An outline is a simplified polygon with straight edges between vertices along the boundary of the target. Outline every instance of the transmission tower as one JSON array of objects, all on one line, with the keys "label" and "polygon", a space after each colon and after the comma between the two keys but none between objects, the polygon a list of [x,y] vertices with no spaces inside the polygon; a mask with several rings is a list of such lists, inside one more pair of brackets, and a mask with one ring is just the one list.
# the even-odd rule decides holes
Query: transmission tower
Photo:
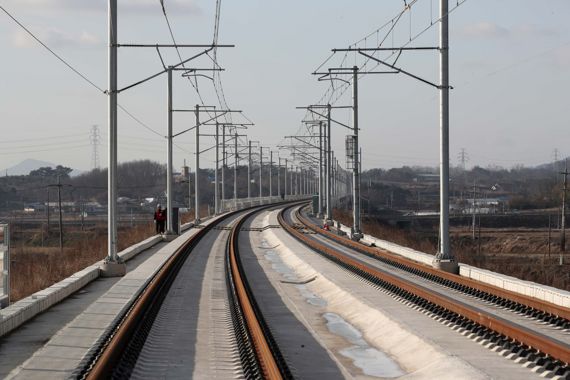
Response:
[{"label": "transmission tower", "polygon": [[462,170],[466,171],[465,170],[466,168],[466,164],[469,160],[469,156],[467,153],[465,148],[462,148],[458,155],[458,159],[460,162]]},{"label": "transmission tower", "polygon": [[557,170],[557,167],[559,159],[560,152],[559,149],[555,148],[553,151],[552,155],[553,161],[553,169],[556,173]]},{"label": "transmission tower", "polygon": [[90,132],[90,142],[92,149],[92,158],[91,156],[92,169],[98,169],[100,166],[99,150],[100,140],[100,131],[98,125],[92,125]]}]

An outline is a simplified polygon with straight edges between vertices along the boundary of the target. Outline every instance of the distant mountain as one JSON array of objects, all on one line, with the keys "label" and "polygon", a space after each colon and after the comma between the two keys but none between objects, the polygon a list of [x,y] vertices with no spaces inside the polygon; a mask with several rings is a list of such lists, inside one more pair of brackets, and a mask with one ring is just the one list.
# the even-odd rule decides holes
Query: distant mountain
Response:
[{"label": "distant mountain", "polygon": [[[50,167],[55,168],[57,165],[53,163],[49,162],[32,159],[27,159],[11,167],[1,170],[0,175],[8,175],[12,176],[23,175],[29,175],[30,171],[35,170],[41,167]],[[70,174],[71,177],[76,176],[84,172],[80,170],[74,169]]]}]

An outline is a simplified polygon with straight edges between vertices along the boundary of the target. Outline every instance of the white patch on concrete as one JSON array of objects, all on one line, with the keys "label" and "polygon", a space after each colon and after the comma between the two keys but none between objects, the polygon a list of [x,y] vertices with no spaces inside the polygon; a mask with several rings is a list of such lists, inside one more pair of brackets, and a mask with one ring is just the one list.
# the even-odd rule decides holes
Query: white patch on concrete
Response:
[{"label": "white patch on concrete", "polygon": [[[270,228],[262,233],[269,247],[279,244],[273,251],[277,253],[281,261],[295,273],[297,278],[309,278],[317,275],[315,280],[305,285],[307,289],[327,303],[326,311],[336,314],[360,331],[364,340],[377,350],[385,353],[398,363],[399,367],[408,374],[402,378],[409,379],[488,379],[486,375],[469,364],[414,334],[376,308],[367,304],[351,294],[349,290],[341,289],[333,282],[302,259],[301,253],[294,252],[285,245]],[[264,223],[269,221],[270,214],[264,218]],[[277,211],[272,214],[274,218]]]},{"label": "white patch on concrete", "polygon": [[406,374],[395,361],[382,352],[370,346],[363,338],[361,332],[338,315],[334,313],[326,313],[322,316],[327,320],[327,326],[330,332],[343,337],[353,345],[340,351],[341,354],[353,360],[354,365],[361,368],[365,375],[383,378],[397,378]]}]

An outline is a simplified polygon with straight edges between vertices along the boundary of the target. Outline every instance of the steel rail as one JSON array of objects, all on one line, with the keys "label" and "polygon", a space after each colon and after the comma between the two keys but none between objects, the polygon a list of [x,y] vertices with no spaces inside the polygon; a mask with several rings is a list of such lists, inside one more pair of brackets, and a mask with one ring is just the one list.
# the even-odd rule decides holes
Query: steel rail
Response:
[{"label": "steel rail", "polygon": [[360,252],[390,261],[409,268],[415,271],[425,272],[430,275],[438,277],[445,281],[449,281],[517,303],[537,310],[548,314],[570,320],[570,309],[562,306],[504,289],[455,274],[435,269],[429,266],[397,255],[386,250],[375,247],[370,247],[329,231],[323,230],[306,219],[301,213],[297,211],[296,216],[302,224],[313,231],[326,237],[342,245]]},{"label": "steel rail", "polygon": [[256,304],[250,289],[244,272],[239,260],[239,234],[243,225],[248,218],[259,211],[274,206],[267,206],[249,213],[240,218],[232,228],[229,243],[229,247],[228,251],[231,276],[242,313],[248,328],[249,334],[251,338],[259,365],[261,368],[262,374],[265,379],[280,379],[292,377],[279,351],[270,334],[259,309]]},{"label": "steel rail", "polygon": [[[206,234],[223,221],[239,213],[252,209],[246,216],[252,215],[260,210],[275,206],[276,204],[261,206],[254,206],[247,209],[237,210],[230,212],[202,228],[171,255],[126,309],[123,315],[118,316],[105,335],[98,342],[98,346],[93,348],[88,355],[74,372],[73,377],[91,379],[111,378],[115,374],[117,365],[121,362],[126,350],[132,349],[130,345],[132,340],[143,323],[148,322],[148,315],[154,309],[160,308],[163,299],[179,270],[192,250]],[[278,378],[272,376],[272,372],[265,378]],[[227,244],[231,244],[230,239]]]},{"label": "steel rail", "polygon": [[324,255],[333,261],[341,263],[366,279],[374,278],[392,285],[408,293],[419,297],[442,308],[474,322],[521,344],[532,348],[566,364],[570,363],[570,346],[561,342],[517,325],[507,320],[489,314],[484,311],[456,301],[424,287],[419,286],[389,273],[371,267],[322,244],[311,238],[294,228],[285,221],[284,212],[293,206],[289,206],[283,209],[278,216],[279,223],[291,235],[311,248]]},{"label": "steel rail", "polygon": [[93,350],[89,358],[83,362],[78,370],[83,375],[77,376],[82,378],[93,379],[107,378],[111,377],[116,367],[142,322],[143,323],[147,313],[156,303],[161,303],[164,297],[159,296],[169,290],[169,278],[173,279],[194,246],[211,230],[220,223],[243,210],[236,210],[223,216],[202,228],[185,243],[173,253],[141,291],[124,314],[118,318],[116,323],[110,327],[107,337],[101,342],[101,346]]},{"label": "steel rail", "polygon": [[235,212],[226,215],[214,222],[207,225],[190,238],[186,243],[176,250],[172,255],[162,266],[139,296],[134,302],[130,309],[115,328],[111,338],[107,342],[101,350],[95,362],[87,374],[86,379],[93,379],[110,378],[116,366],[136,331],[137,328],[143,320],[147,311],[162,293],[169,290],[163,287],[169,276],[176,275],[173,271],[184,261],[192,247],[196,245],[213,227],[234,214]]}]

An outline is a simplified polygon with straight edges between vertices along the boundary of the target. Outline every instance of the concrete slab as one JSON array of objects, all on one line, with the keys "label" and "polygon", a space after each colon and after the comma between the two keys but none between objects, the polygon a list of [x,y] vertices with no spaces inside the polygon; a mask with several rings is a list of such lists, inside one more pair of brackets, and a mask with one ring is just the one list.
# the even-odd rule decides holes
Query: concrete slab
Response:
[{"label": "concrete slab", "polygon": [[[515,277],[502,274],[479,268],[465,264],[459,263],[459,274],[466,277],[518,293],[522,294],[565,307],[570,307],[570,292],[552,287],[532,282],[519,279]],[[367,244],[373,244],[378,247],[418,262],[428,265],[432,265],[435,256],[377,238],[370,235],[364,234],[362,241]],[[350,232],[350,228],[335,221],[335,225],[340,225],[340,230],[344,232]]]},{"label": "concrete slab", "polygon": [[[67,378],[72,374],[72,371],[58,370],[50,369],[52,370],[44,369],[33,370],[22,370],[21,374],[22,378],[29,380],[51,380]],[[14,377],[9,376],[7,379],[13,379]]]},{"label": "concrete slab", "polygon": [[[306,288],[326,302],[326,306],[320,309],[309,305],[306,301],[297,308],[316,330],[323,329],[322,310],[338,314],[360,330],[368,343],[387,353],[396,360],[409,373],[403,378],[410,379],[444,379],[459,378],[482,379],[490,378],[503,379],[516,379],[537,378],[536,374],[509,360],[505,359],[429,317],[407,306],[388,294],[375,288],[313,252],[280,229],[273,229],[263,232],[270,246],[279,245],[275,249],[286,264],[291,267],[300,278],[310,278],[317,275],[315,280],[307,284]],[[287,295],[297,292],[294,288],[284,287]],[[277,215],[272,215],[267,222],[272,223]],[[334,347],[335,340],[328,340]]]},{"label": "concrete slab", "polygon": [[[41,315],[50,314],[50,322],[57,324],[57,329],[42,333],[45,338],[41,342],[39,349],[36,344],[34,352],[23,361],[20,358],[6,361],[6,365],[2,366],[2,357],[0,353],[0,371],[11,369],[10,378],[25,379],[29,376],[35,376],[43,371],[47,378],[60,379],[66,378],[69,374],[66,369],[75,369],[82,358],[106,329],[115,316],[111,314],[99,313],[107,307],[115,310],[126,304],[137,293],[139,288],[136,283],[144,284],[178,248],[189,238],[196,233],[197,229],[190,229],[172,242],[168,244],[162,243],[156,248],[149,249],[149,254],[137,256],[126,264],[130,265],[131,261],[137,261],[137,266],[128,267],[128,272],[124,277],[100,279],[87,287],[105,284],[89,302],[80,302],[81,306],[74,307],[73,314],[65,323],[56,322],[51,318],[57,318],[57,313],[50,313],[54,308],[68,304],[67,300]],[[43,350],[52,346],[75,347],[77,351],[66,358],[62,351],[62,366],[65,359],[64,371],[53,371],[44,362]],[[81,358],[77,358],[77,353],[81,353]],[[80,297],[82,301],[85,297]]]},{"label": "concrete slab", "polygon": [[[303,316],[296,312],[296,305],[291,303],[281,292],[281,288],[275,280],[271,280],[267,272],[267,265],[262,264],[264,250],[257,248],[262,246],[260,238],[262,232],[240,232],[239,249],[247,279],[255,295],[256,301],[282,353],[286,358],[295,378],[315,378],[338,379],[345,378],[348,374],[321,341],[310,325],[303,323]],[[244,226],[246,228],[252,225],[266,225],[268,212],[260,214]]]},{"label": "concrete slab", "polygon": [[182,267],[169,293],[165,298],[145,344],[139,356],[131,377],[135,379],[180,378],[239,378],[244,376],[240,373],[240,361],[233,339],[227,304],[223,263],[227,237],[229,232],[225,230],[213,230],[195,248]]},{"label": "concrete slab", "polygon": [[[5,377],[11,371],[30,357],[56,334],[62,328],[88,307],[120,280],[116,278],[100,278],[68,297],[63,301],[24,324],[14,331],[0,339],[0,377]],[[129,271],[133,271],[142,263],[165,245],[159,244],[127,262]],[[90,329],[76,329],[76,335],[98,336],[99,332],[94,332]],[[124,300],[110,299],[104,299],[107,304],[118,302],[123,305]],[[62,339],[55,335],[55,339]],[[15,347],[19,347],[16,352]]]}]

